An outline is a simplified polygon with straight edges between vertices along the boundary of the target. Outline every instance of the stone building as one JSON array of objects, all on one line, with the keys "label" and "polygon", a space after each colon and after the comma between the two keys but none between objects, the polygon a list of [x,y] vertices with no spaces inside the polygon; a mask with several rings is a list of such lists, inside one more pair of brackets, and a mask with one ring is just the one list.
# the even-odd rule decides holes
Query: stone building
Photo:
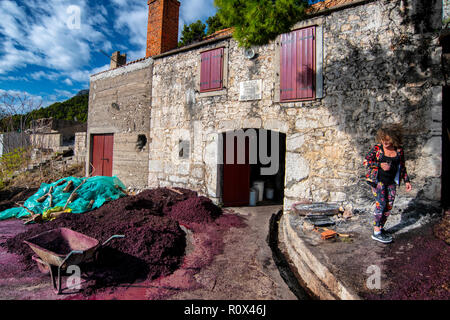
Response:
[{"label": "stone building", "polygon": [[[307,20],[298,22],[290,33],[282,35],[267,45],[243,50],[232,37],[231,30],[222,30],[198,43],[180,48],[166,43],[177,34],[178,1],[172,0],[149,1],[149,22],[159,18],[158,32],[149,28],[147,57],[92,76],[90,90],[87,149],[87,163],[99,173],[117,175],[129,186],[154,187],[174,186],[194,189],[224,205],[248,205],[250,188],[261,180],[275,192],[273,200],[283,204],[288,211],[294,202],[306,199],[316,202],[347,202],[359,207],[371,205],[372,198],[363,177],[362,159],[374,142],[375,133],[381,124],[400,121],[404,129],[407,166],[415,191],[407,194],[401,189],[397,202],[399,208],[420,202],[435,206],[441,200],[442,135],[442,96],[441,51],[438,34],[442,28],[442,0],[433,0],[424,5],[418,0],[328,0],[312,6]],[[234,150],[226,143],[227,133],[243,133],[251,140],[244,150],[248,153],[269,149],[272,161],[278,162],[278,172],[263,176],[262,170],[268,163],[259,157],[254,161],[230,164],[223,160]]]}]

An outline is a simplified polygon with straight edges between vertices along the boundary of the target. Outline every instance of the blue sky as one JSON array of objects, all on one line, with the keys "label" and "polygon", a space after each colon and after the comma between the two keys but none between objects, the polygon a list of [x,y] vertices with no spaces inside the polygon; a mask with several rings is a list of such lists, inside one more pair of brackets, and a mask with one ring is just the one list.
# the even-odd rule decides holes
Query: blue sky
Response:
[{"label": "blue sky", "polygon": [[[36,101],[42,101],[42,107],[58,101],[63,101],[71,97],[81,90],[89,88],[89,75],[108,69],[110,60],[102,52],[109,55],[115,51],[127,52],[128,62],[145,56],[147,19],[148,11],[147,0],[0,0],[0,84],[0,94],[7,92],[13,94],[26,94]],[[199,19],[203,21],[216,13],[212,0],[180,0],[180,33],[184,24],[189,24]]]}]

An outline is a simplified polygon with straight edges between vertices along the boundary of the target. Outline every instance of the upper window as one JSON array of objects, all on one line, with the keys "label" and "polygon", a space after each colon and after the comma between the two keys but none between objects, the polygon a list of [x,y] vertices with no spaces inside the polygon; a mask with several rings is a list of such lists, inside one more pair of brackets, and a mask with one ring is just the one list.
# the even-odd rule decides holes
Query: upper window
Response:
[{"label": "upper window", "polygon": [[218,48],[201,53],[201,64],[200,87],[200,92],[214,91],[223,89],[223,66],[224,48]]},{"label": "upper window", "polygon": [[280,68],[280,101],[291,101],[310,100],[316,97],[316,27],[312,26],[307,28],[297,30],[281,35]]}]

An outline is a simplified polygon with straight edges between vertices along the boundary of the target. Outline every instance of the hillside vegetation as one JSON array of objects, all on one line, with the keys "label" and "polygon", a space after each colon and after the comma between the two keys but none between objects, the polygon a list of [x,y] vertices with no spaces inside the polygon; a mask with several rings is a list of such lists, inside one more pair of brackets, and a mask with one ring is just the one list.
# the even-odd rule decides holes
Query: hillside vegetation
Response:
[{"label": "hillside vegetation", "polygon": [[[24,128],[29,128],[30,122],[33,120],[44,118],[51,118],[63,120],[73,120],[81,122],[87,122],[88,107],[89,93],[83,92],[83,93],[75,96],[63,102],[57,102],[49,106],[34,110],[24,115],[13,115],[13,128],[16,130],[21,127],[20,124],[21,119],[27,119]],[[11,131],[11,125],[10,116],[5,116],[0,121],[0,131],[3,132]]]}]

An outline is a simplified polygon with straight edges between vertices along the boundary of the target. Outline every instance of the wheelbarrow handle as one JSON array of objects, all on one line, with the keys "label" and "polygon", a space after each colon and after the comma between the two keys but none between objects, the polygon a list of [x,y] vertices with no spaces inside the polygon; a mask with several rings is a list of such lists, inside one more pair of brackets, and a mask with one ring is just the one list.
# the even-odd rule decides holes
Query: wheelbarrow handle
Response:
[{"label": "wheelbarrow handle", "polygon": [[104,242],[103,242],[102,246],[104,246],[110,241],[113,239],[118,238],[123,238],[126,236],[124,235],[114,235],[112,236],[107,240]]},{"label": "wheelbarrow handle", "polygon": [[76,250],[72,250],[65,258],[60,265],[59,268],[61,268],[70,257],[71,256],[74,254],[84,254],[84,251]]}]

